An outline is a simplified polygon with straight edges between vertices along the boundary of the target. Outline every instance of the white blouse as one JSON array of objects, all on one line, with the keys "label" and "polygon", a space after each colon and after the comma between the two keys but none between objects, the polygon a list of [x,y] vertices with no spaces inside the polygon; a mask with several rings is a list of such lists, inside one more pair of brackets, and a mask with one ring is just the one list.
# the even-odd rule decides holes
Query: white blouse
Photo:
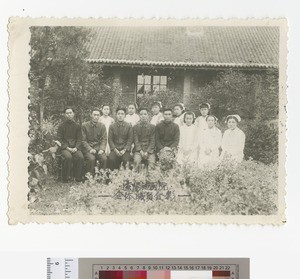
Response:
[{"label": "white blouse", "polygon": [[138,123],[140,119],[139,115],[138,115],[135,113],[131,115],[129,114],[127,114],[124,120],[125,122],[129,123],[133,126],[137,124]]},{"label": "white blouse", "polygon": [[[99,118],[99,122],[105,125],[107,134],[107,138],[108,138],[109,126],[113,123],[115,122],[113,118],[109,116],[105,117],[103,115]],[[106,150],[105,151],[108,156],[110,152],[110,148],[107,140]]]},{"label": "white blouse", "polygon": [[221,146],[222,138],[222,134],[220,130],[218,128],[214,127],[212,128],[208,128],[202,132],[202,137],[201,135],[200,140],[201,152],[205,152],[206,149],[209,149],[213,151],[217,151],[217,153],[219,153],[219,149]]},{"label": "white blouse", "polygon": [[183,124],[180,128],[180,132],[179,149],[185,150],[187,151],[191,150],[195,150],[197,147],[197,127],[193,124],[189,126],[188,126],[185,124]]},{"label": "white blouse", "polygon": [[112,117],[108,116],[106,117],[102,116],[99,118],[99,122],[105,125],[107,133],[108,133],[109,127],[113,122],[114,124],[114,119]]},{"label": "white blouse", "polygon": [[181,114],[181,115],[177,117],[174,119],[174,123],[175,123],[180,127],[182,127],[184,124],[184,120],[183,122],[184,118],[184,114]]},{"label": "white blouse", "polygon": [[237,127],[233,130],[229,129],[225,131],[223,136],[222,143],[222,157],[226,154],[227,154],[231,155],[234,160],[238,162],[242,161],[244,156],[245,136],[244,132]]},{"label": "white blouse", "polygon": [[152,116],[150,123],[156,126],[156,125],[164,119],[163,116],[164,115],[160,112],[157,114]]},{"label": "white blouse", "polygon": [[206,115],[205,117],[201,115],[202,116],[198,116],[195,121],[195,125],[197,126],[200,131],[206,130],[208,127],[206,119]]}]

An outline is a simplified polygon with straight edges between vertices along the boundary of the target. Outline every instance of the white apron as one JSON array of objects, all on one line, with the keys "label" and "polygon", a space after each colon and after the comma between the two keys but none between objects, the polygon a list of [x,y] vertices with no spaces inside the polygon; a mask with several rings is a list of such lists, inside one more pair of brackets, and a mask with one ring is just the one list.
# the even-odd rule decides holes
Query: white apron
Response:
[{"label": "white apron", "polygon": [[180,137],[177,156],[177,161],[180,165],[189,164],[194,164],[196,160],[197,156],[197,128],[193,123],[191,126],[187,126],[185,123],[184,125],[180,127]]},{"label": "white apron", "polygon": [[242,161],[244,156],[245,136],[244,132],[237,127],[233,130],[229,129],[225,131],[222,140],[222,153],[221,155],[222,159],[227,155],[231,156],[232,159],[238,163]]},{"label": "white apron", "polygon": [[198,163],[199,168],[206,168],[211,169],[217,167],[219,160],[220,152],[219,148],[221,147],[222,135],[221,131],[218,128],[214,127],[212,128],[206,128],[208,129],[202,131],[202,134],[199,140],[199,144],[200,148],[199,152]]}]

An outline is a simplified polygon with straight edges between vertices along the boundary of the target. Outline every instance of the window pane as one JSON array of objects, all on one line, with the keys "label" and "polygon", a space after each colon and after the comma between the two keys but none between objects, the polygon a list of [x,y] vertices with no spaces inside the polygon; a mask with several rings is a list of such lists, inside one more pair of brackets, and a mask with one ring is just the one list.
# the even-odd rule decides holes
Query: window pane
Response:
[{"label": "window pane", "polygon": [[149,84],[150,86],[151,82],[151,76],[147,75],[143,77],[145,77],[145,84]]},{"label": "window pane", "polygon": [[167,88],[166,85],[161,85],[160,87],[160,91],[166,91]]},{"label": "window pane", "polygon": [[153,85],[153,93],[155,93],[159,92],[159,85]]},{"label": "window pane", "polygon": [[142,75],[138,75],[137,78],[137,83],[140,84],[144,84],[144,77]]},{"label": "window pane", "polygon": [[153,84],[156,85],[160,84],[160,76],[153,76]]},{"label": "window pane", "polygon": [[145,93],[150,93],[151,91],[151,85],[145,85],[145,91],[144,89]]},{"label": "window pane", "polygon": [[160,79],[160,84],[165,85],[167,84],[167,76],[161,76]]},{"label": "window pane", "polygon": [[144,92],[144,85],[137,85],[137,93],[139,94],[143,94]]}]

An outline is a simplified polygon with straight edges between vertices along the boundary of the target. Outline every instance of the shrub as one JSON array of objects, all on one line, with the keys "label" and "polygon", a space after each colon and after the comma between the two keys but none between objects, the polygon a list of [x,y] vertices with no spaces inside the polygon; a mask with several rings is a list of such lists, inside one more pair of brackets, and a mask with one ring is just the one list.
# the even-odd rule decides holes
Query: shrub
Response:
[{"label": "shrub", "polygon": [[198,88],[193,92],[192,91],[187,106],[193,111],[198,113],[198,104],[204,102],[209,102],[212,106],[212,110],[211,112],[221,119],[229,114],[238,114],[243,118],[251,119],[256,118],[260,118],[264,120],[277,118],[278,116],[279,93],[278,82],[278,72],[274,71],[262,71],[259,73],[231,70],[227,70],[219,73],[212,81],[203,86]]},{"label": "shrub", "polygon": [[254,161],[243,161],[240,165],[234,165],[229,162],[224,162],[219,165],[217,169],[209,171],[201,170],[192,170],[189,186],[192,194],[191,199],[193,206],[195,206],[195,214],[224,214],[229,215],[233,214],[244,215],[265,215],[274,214],[277,209],[277,172],[278,168],[277,164],[268,166]]},{"label": "shrub", "polygon": [[[277,209],[277,165],[266,165],[252,161],[245,161],[238,165],[225,160],[215,170],[200,170],[194,167],[184,168],[177,166],[167,171],[161,170],[159,166],[147,174],[135,172],[127,168],[115,172],[98,170],[95,177],[89,176],[85,184],[73,186],[70,191],[70,202],[77,208],[85,208],[87,212],[95,214],[146,214],[178,214],[207,215],[211,214],[240,215],[267,215],[274,214]],[[178,196],[183,194],[189,196],[184,198]],[[106,183],[109,176],[110,182]]]},{"label": "shrub", "polygon": [[244,153],[246,159],[252,158],[263,163],[268,164],[276,163],[278,160],[278,128],[272,128],[266,123],[260,121],[256,121],[247,125],[245,133],[246,133],[246,140]]},{"label": "shrub", "polygon": [[49,148],[54,145],[54,140],[56,140],[57,129],[59,124],[59,121],[55,120],[51,117],[47,119],[44,119],[42,124],[40,126],[39,124],[36,117],[35,118],[35,114],[31,114],[29,121],[30,122],[29,133],[30,140],[28,148],[29,152],[30,153],[35,154],[42,153],[44,150]]}]

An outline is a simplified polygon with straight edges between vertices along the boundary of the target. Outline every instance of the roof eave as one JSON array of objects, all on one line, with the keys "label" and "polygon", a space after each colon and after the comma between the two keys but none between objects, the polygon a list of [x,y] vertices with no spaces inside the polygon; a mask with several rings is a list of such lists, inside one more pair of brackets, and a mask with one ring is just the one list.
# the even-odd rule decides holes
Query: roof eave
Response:
[{"label": "roof eave", "polygon": [[87,59],[86,61],[90,63],[96,63],[107,64],[113,66],[140,66],[151,67],[155,66],[164,67],[169,67],[192,68],[200,68],[204,67],[215,68],[213,67],[222,68],[265,68],[278,69],[278,64],[272,64],[250,63],[225,63],[219,62],[221,63],[211,62],[183,62],[161,61],[152,61],[132,60],[128,60],[106,59]]}]

